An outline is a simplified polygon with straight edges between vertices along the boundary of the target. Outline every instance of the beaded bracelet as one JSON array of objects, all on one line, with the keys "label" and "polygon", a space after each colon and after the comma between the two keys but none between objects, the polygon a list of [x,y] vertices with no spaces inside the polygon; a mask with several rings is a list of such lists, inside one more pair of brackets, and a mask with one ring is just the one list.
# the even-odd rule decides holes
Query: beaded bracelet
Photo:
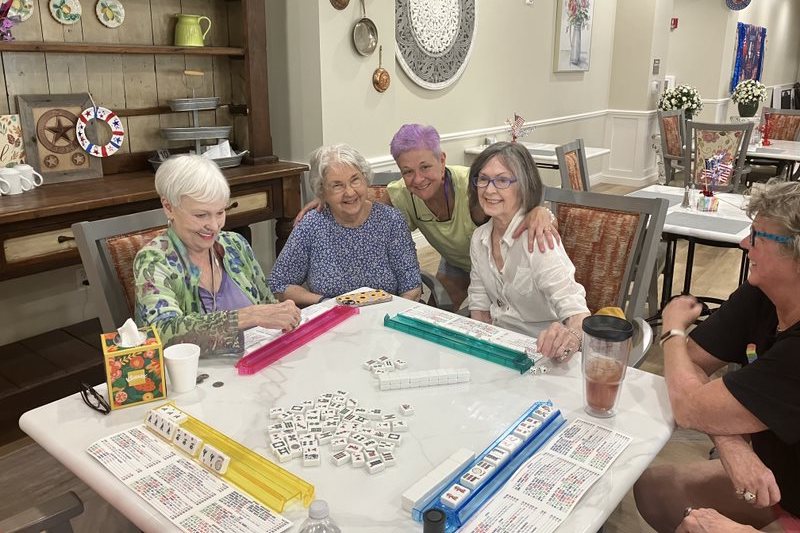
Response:
[{"label": "beaded bracelet", "polygon": [[575,337],[578,341],[578,346],[577,351],[580,351],[582,347],[582,336],[575,330],[571,328],[567,328],[567,331]]}]

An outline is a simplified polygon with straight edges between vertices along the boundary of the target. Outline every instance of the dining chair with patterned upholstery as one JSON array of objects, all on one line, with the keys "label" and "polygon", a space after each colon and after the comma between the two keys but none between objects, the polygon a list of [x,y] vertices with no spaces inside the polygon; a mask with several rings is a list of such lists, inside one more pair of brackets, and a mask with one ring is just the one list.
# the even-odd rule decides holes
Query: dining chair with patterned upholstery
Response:
[{"label": "dining chair with patterned upholstery", "polygon": [[[766,107],[762,109],[761,120],[761,124],[765,124],[768,120],[770,124],[770,139],[777,140],[800,141],[800,110],[782,109]],[[748,164],[760,167],[774,167],[774,170],[765,178],[776,176],[788,179],[791,174],[793,162],[789,161],[774,159],[760,155],[759,157],[747,157]]]},{"label": "dining chair with patterned upholstery", "polygon": [[[737,188],[741,180],[742,175],[750,171],[745,168],[746,153],[753,127],[753,123],[726,124],[697,122],[689,120],[687,124],[687,141],[692,147],[686,151],[685,168],[691,168],[692,181],[699,189],[706,185],[711,185],[716,191],[730,191]],[[705,167],[705,161],[719,155],[723,156],[721,162],[731,166],[731,171],[726,183],[720,183],[712,184],[703,174]]]},{"label": "dining chair with patterned upholstery", "polygon": [[135,285],[132,265],[137,252],[146,244],[166,228],[166,218],[161,208],[149,211],[110,218],[73,224],[72,228],[89,284],[89,294],[100,319],[103,331],[114,331],[128,318],[133,317],[135,302]]},{"label": "dining chair with patterned upholstery", "polygon": [[678,110],[658,111],[658,121],[661,140],[661,151],[665,174],[665,184],[667,185],[675,179],[675,172],[684,170],[685,158],[685,117],[683,108]]},{"label": "dining chair with patterned upholstery", "polygon": [[[575,278],[585,288],[587,305],[592,313],[604,307],[621,307],[629,320],[642,324],[645,318],[645,304],[655,268],[660,240],[668,206],[666,199],[628,197],[547,187],[545,191],[545,200],[551,202],[557,218],[563,245],[576,270]],[[631,364],[637,367],[644,355],[644,349]]]},{"label": "dining chair with patterned upholstery", "polygon": [[569,143],[556,147],[555,151],[559,167],[561,178],[562,188],[581,191],[589,191],[590,189],[587,158],[583,139],[579,138]]}]

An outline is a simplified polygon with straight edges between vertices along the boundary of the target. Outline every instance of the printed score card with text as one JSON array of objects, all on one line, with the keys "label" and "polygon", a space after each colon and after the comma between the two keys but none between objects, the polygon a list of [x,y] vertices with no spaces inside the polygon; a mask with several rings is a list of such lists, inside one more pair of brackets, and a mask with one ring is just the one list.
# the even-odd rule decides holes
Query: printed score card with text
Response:
[{"label": "printed score card with text", "polygon": [[255,500],[163,441],[148,430],[145,425],[140,425],[99,440],[91,445],[86,451],[135,493],[151,505],[184,532],[205,533],[225,531],[241,533],[280,533],[288,529],[292,523]]},{"label": "printed score card with text", "polygon": [[549,533],[555,531],[566,518],[587,490],[603,475],[631,441],[631,437],[582,419],[576,419],[549,444],[521,466],[505,485],[489,501],[486,505],[467,522],[460,531],[470,533]]}]

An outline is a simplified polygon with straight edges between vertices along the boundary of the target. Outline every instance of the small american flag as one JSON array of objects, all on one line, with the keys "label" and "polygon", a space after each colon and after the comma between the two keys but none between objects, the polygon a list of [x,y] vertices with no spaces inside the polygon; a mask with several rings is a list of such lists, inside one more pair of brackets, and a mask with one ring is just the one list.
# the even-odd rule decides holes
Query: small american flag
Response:
[{"label": "small american flag", "polygon": [[709,185],[725,185],[729,183],[733,170],[732,164],[719,163],[709,168],[702,169],[701,178],[703,183]]},{"label": "small american flag", "polygon": [[514,112],[514,116],[513,120],[510,119],[506,121],[509,125],[511,130],[512,141],[515,141],[526,133],[523,128],[525,123],[525,119]]}]

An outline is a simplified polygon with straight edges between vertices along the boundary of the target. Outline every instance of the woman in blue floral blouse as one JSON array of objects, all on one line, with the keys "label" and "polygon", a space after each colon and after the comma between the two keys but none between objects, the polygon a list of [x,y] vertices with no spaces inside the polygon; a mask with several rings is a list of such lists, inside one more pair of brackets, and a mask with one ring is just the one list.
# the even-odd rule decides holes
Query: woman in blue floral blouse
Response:
[{"label": "woman in blue floral blouse", "polygon": [[243,352],[243,330],[256,326],[286,330],[298,327],[301,313],[292,301],[278,303],[269,289],[263,272],[246,240],[236,233],[223,231],[230,190],[225,178],[213,162],[200,156],[186,155],[173,157],[162,164],[156,173],[155,185],[168,220],[168,229],[141,249],[134,260],[134,270],[136,285],[136,317],[138,324],[155,324],[164,343],[189,342],[200,345],[203,355]]}]

